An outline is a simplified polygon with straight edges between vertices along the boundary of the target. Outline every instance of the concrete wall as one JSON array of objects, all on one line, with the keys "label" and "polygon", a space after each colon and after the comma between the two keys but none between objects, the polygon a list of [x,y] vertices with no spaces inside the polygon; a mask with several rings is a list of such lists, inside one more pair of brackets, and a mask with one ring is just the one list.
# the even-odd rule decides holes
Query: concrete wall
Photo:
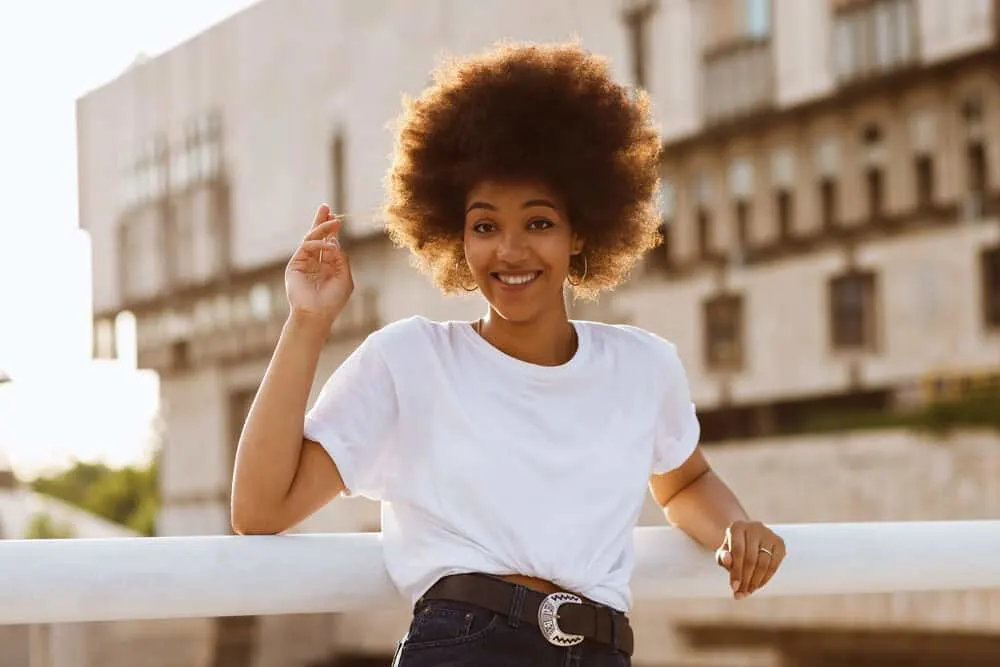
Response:
[{"label": "concrete wall", "polygon": [[[187,123],[207,112],[219,109],[224,136],[223,161],[232,179],[234,228],[232,254],[236,268],[251,267],[285,257],[305,232],[316,204],[331,197],[330,143],[338,130],[346,137],[347,203],[354,231],[367,232],[379,224],[374,215],[382,201],[382,179],[393,143],[385,125],[400,112],[402,94],[416,94],[427,84],[430,71],[442,53],[465,53],[483,49],[502,37],[536,41],[568,40],[578,36],[584,45],[609,57],[619,78],[628,80],[624,35],[613,0],[581,4],[568,1],[518,2],[513,10],[508,2],[458,3],[436,0],[417,5],[399,0],[353,1],[275,0],[258,3],[162,56],[140,64],[78,101],[81,225],[92,234],[94,257],[94,309],[100,312],[115,309],[122,301],[118,292],[116,224],[121,211],[123,182],[129,161],[152,137],[163,136],[176,147]],[[301,40],[302,31],[322,29],[324,39]]]},{"label": "concrete wall", "polygon": [[989,44],[997,38],[994,32],[996,22],[994,14],[996,4],[991,0],[953,0],[943,3],[932,0],[917,0],[918,25],[921,31],[921,54],[924,62],[932,62],[957,56]]},{"label": "concrete wall", "polygon": [[850,367],[858,364],[861,386],[886,387],[938,370],[965,371],[1000,366],[1000,333],[983,328],[978,252],[1000,242],[1000,224],[993,220],[978,224],[922,232],[863,245],[857,252],[856,266],[877,272],[878,349],[860,356],[839,354],[831,348],[827,281],[848,269],[848,259],[841,251],[829,250],[766,265],[730,271],[722,282],[727,290],[744,294],[745,368],[723,379],[705,368],[702,302],[719,292],[720,282],[708,271],[679,283],[647,277],[608,298],[615,310],[635,324],[664,335],[678,346],[692,385],[693,395],[701,410],[716,406],[722,401],[723,386],[730,383],[734,402],[748,402],[845,391],[851,388]]}]

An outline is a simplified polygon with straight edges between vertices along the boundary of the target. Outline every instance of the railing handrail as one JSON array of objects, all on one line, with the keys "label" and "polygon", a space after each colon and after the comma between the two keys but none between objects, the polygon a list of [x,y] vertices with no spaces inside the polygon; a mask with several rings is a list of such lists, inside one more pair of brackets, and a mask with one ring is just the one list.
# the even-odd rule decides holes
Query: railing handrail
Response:
[{"label": "railing handrail", "polygon": [[[0,541],[0,624],[77,622],[359,611],[405,605],[385,571],[379,533],[243,537],[229,536]],[[790,554],[774,580],[756,595],[785,596],[1000,588],[1000,520],[969,521],[791,524],[773,526],[785,539]],[[645,527],[635,529],[636,565],[632,588],[636,600],[731,597],[727,578],[708,553],[675,528]]]}]

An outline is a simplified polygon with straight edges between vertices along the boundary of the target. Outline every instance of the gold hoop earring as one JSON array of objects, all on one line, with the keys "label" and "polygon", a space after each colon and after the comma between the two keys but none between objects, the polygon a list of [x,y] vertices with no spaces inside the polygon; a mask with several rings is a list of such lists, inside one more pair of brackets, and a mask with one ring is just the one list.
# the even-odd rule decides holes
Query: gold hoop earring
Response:
[{"label": "gold hoop earring", "polygon": [[581,277],[574,283],[567,275],[567,281],[570,285],[575,287],[578,286],[586,279],[588,270],[588,265],[587,256],[583,255],[584,268]]},{"label": "gold hoop earring", "polygon": [[[474,292],[478,290],[478,285],[473,282],[473,287],[470,288],[465,286],[464,284],[460,284],[463,290],[469,292]],[[457,270],[461,275],[463,267],[462,263],[456,260],[455,266]]]}]

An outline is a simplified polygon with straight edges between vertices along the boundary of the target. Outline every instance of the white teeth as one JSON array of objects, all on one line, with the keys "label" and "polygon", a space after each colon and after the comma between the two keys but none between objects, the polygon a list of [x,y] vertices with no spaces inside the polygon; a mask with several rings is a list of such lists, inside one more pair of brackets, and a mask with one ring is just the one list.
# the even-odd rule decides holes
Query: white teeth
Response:
[{"label": "white teeth", "polygon": [[502,282],[509,285],[522,285],[533,281],[539,274],[539,272],[535,272],[530,274],[496,274],[497,278]]}]

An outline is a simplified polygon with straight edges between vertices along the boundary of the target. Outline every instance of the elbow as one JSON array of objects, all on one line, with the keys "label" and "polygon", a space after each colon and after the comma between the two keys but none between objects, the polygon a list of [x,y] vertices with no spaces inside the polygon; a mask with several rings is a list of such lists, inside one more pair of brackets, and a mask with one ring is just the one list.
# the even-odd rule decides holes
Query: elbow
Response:
[{"label": "elbow", "polygon": [[278,535],[286,529],[268,513],[263,512],[256,508],[247,507],[245,503],[237,502],[236,497],[231,505],[230,520],[232,531],[238,535]]}]

